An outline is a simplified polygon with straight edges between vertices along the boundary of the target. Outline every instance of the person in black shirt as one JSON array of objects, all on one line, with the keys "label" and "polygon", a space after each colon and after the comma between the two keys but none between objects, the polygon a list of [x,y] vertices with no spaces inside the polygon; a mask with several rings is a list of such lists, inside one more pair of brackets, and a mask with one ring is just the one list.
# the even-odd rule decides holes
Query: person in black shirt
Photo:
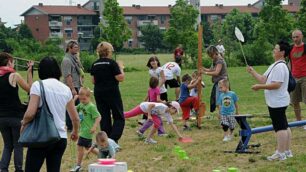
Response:
[{"label": "person in black shirt", "polygon": [[[123,132],[124,127],[125,123],[125,119],[123,113],[123,105],[119,88],[119,82],[123,82],[125,77],[123,69],[124,68],[122,63],[118,63],[111,59],[114,50],[112,45],[107,42],[101,42],[97,47],[97,54],[99,55],[99,59],[93,63],[91,69],[91,73],[94,85],[94,94],[98,110],[102,117],[100,124],[101,130],[106,132],[108,136],[116,142],[119,140]],[[111,112],[113,118],[113,122],[112,124]]]},{"label": "person in black shirt", "polygon": [[27,82],[23,79],[21,75],[14,70],[14,61],[13,57],[9,54],[4,52],[0,52],[0,129],[2,137],[4,143],[0,165],[0,172],[9,171],[9,166],[11,158],[12,153],[14,152],[14,163],[16,172],[22,172],[23,160],[23,150],[22,145],[18,143],[18,140],[20,135],[21,121],[25,110],[21,103],[18,92],[19,87],[29,93],[32,83],[32,68],[34,63],[32,61],[28,62],[27,78]]}]

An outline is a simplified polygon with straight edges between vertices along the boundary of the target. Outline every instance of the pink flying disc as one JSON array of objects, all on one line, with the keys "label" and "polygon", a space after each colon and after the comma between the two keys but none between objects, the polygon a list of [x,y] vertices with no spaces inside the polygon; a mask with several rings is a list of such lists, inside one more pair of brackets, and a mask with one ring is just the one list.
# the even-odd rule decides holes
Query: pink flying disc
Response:
[{"label": "pink flying disc", "polygon": [[99,164],[106,165],[111,165],[115,163],[117,161],[114,159],[98,159]]},{"label": "pink flying disc", "polygon": [[192,138],[188,137],[182,137],[184,138],[179,138],[179,142],[184,143],[189,143],[193,142]]}]

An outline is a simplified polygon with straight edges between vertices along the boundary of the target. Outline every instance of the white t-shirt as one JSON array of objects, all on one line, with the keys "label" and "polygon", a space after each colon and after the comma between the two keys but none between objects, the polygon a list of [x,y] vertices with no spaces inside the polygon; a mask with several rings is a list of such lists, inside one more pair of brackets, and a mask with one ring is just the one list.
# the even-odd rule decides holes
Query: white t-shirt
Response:
[{"label": "white t-shirt", "polygon": [[[66,112],[66,106],[69,101],[72,100],[72,94],[69,88],[64,84],[56,79],[44,79],[46,80],[42,80],[44,86],[46,101],[50,110],[54,117],[54,121],[57,128],[59,132],[61,138],[67,138],[66,123],[65,124]],[[30,95],[35,95],[40,96],[40,85],[38,81],[37,81],[33,83],[30,91]],[[41,98],[40,101],[39,106],[43,105],[42,104]]]},{"label": "white t-shirt", "polygon": [[148,102],[144,102],[140,104],[140,108],[143,112],[148,113],[148,110],[149,104],[155,104],[155,107],[152,108],[151,113],[151,114],[155,114],[160,116],[164,116],[166,119],[168,123],[173,123],[173,119],[170,113],[166,112],[167,108],[168,108],[165,104],[161,103]]},{"label": "white t-shirt", "polygon": [[[159,81],[160,83],[162,79],[160,75],[161,71],[163,71],[161,67],[156,68],[158,69],[149,69],[149,73],[151,77],[155,77],[159,79]],[[167,92],[167,88],[166,90],[164,83],[160,88],[160,93],[164,93]]]},{"label": "white t-shirt", "polygon": [[289,71],[285,63],[278,63],[276,66],[275,64],[280,61],[277,61],[268,67],[267,71],[264,73],[264,77],[265,76],[269,75],[267,79],[266,84],[269,84],[273,82],[280,82],[282,86],[278,89],[274,90],[268,90],[266,89],[264,90],[266,103],[269,107],[276,108],[288,106],[290,101],[290,96],[287,90],[289,78]]},{"label": "white t-shirt", "polygon": [[219,53],[221,53],[223,56],[225,52],[225,49],[223,45],[221,44],[222,45],[217,45],[216,47]]},{"label": "white t-shirt", "polygon": [[173,62],[169,62],[165,64],[162,67],[163,70],[165,75],[166,80],[171,80],[175,78],[173,77],[179,77],[181,73],[181,69],[177,63]]}]

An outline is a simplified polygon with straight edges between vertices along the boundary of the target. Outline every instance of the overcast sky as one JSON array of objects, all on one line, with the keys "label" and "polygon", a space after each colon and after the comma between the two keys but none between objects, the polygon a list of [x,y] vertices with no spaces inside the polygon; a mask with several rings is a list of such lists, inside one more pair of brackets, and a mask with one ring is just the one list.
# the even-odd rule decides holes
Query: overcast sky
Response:
[{"label": "overcast sky", "polygon": [[[41,2],[45,5],[69,5],[69,2],[72,1],[74,5],[78,4],[82,4],[82,5],[88,1],[88,0],[5,0],[1,0],[0,11],[0,17],[3,22],[7,22],[6,26],[11,26],[12,28],[15,24],[19,24],[22,19],[23,21],[23,17],[20,17],[20,13],[21,14],[31,7],[32,5],[36,5]],[[146,6],[166,6],[170,4],[174,4],[176,0],[118,0],[119,4],[122,6],[131,6],[132,4],[136,4]],[[201,0],[201,6],[206,6],[218,4],[231,5],[246,5],[249,3],[253,3],[257,1],[258,0]],[[284,3],[287,3],[287,0],[285,0]]]}]

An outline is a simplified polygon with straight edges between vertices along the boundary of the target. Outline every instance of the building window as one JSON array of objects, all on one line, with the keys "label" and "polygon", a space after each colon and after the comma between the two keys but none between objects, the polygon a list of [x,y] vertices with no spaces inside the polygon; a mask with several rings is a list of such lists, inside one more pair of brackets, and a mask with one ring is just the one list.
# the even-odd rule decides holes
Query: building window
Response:
[{"label": "building window", "polygon": [[72,19],[72,17],[70,16],[65,16],[64,19],[66,25],[71,25]]},{"label": "building window", "polygon": [[139,17],[138,15],[138,20],[146,20],[146,16],[144,15],[140,15]]},{"label": "building window", "polygon": [[36,31],[39,32],[39,28],[36,28]]},{"label": "building window", "polygon": [[161,17],[160,15],[160,20],[161,24],[164,24],[166,20],[166,16],[162,15]]},{"label": "building window", "polygon": [[131,48],[132,48],[133,40],[134,39],[129,39],[128,42],[128,47]]},{"label": "building window", "polygon": [[132,16],[125,16],[125,19],[128,24],[131,24],[132,22]]},{"label": "building window", "polygon": [[73,29],[72,31],[72,29],[65,29],[66,38],[72,38]]},{"label": "building window", "polygon": [[37,16],[35,16],[35,20],[38,20],[40,18]]},{"label": "building window", "polygon": [[210,17],[211,21],[217,21],[219,17],[218,15],[211,15]]},{"label": "building window", "polygon": [[155,16],[153,15],[149,15],[148,18],[148,20],[154,20],[155,18]]}]

